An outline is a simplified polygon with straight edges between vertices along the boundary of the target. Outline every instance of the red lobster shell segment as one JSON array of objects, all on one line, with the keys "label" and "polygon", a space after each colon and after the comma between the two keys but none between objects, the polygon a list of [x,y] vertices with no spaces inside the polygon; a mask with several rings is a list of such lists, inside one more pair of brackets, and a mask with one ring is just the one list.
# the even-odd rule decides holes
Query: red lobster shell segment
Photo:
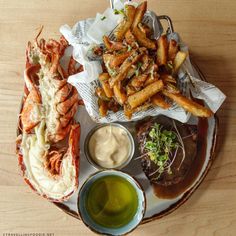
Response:
[{"label": "red lobster shell segment", "polygon": [[71,84],[67,83],[67,76],[78,72],[75,61],[71,58],[67,71],[60,63],[68,44],[63,36],[59,41],[51,39],[47,41],[44,39],[38,39],[42,28],[33,43],[29,42],[26,52],[26,68],[24,74],[25,86],[23,103],[19,121],[19,135],[17,138],[17,151],[19,159],[19,163],[25,180],[37,193],[52,201],[59,202],[68,199],[71,195],[78,187],[79,163],[79,151],[80,125],[75,122],[74,117],[80,102],[77,91]]}]

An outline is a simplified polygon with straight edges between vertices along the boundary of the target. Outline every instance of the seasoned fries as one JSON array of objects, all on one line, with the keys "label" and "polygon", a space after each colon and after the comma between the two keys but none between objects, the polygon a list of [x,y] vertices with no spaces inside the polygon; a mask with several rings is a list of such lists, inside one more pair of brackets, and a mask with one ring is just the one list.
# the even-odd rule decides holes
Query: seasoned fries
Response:
[{"label": "seasoned fries", "polygon": [[160,65],[165,65],[167,64],[168,50],[168,43],[166,35],[162,35],[158,40],[157,42],[158,46],[157,51],[157,64]]},{"label": "seasoned fries", "polygon": [[115,99],[116,97],[117,102],[121,105],[123,105],[127,99],[126,93],[122,90],[124,89],[122,88],[120,83],[116,83],[113,88]]},{"label": "seasoned fries", "polygon": [[178,51],[178,53],[177,53],[175,58],[174,61],[173,65],[174,69],[174,73],[178,73],[177,72],[185,60],[187,56],[187,53],[186,52]]},{"label": "seasoned fries", "polygon": [[155,94],[155,95],[151,97],[151,100],[152,104],[153,104],[160,107],[164,109],[166,109],[170,108],[171,105],[165,101],[165,99],[159,94]]},{"label": "seasoned fries", "polygon": [[100,73],[99,79],[103,89],[106,96],[106,97],[111,98],[112,98],[113,94],[113,91],[110,86],[108,81],[109,77],[109,74],[107,73],[102,73],[101,75]]},{"label": "seasoned fries", "polygon": [[131,5],[127,5],[126,4],[125,9],[126,18],[119,24],[114,33],[117,41],[119,41],[118,42],[123,40],[125,34],[130,28],[133,22],[133,20],[135,16],[135,7]]},{"label": "seasoned fries", "polygon": [[140,45],[149,49],[155,49],[156,47],[155,43],[151,39],[147,38],[146,33],[145,33],[143,28],[141,26],[140,28],[138,27],[139,25],[142,21],[144,15],[147,9],[147,1],[145,1],[139,5],[136,9],[133,23],[131,27],[131,29],[136,39]]},{"label": "seasoned fries", "polygon": [[143,89],[136,93],[128,97],[127,101],[131,108],[133,109],[139,106],[145,102],[154,95],[158,92],[163,89],[164,85],[162,81],[163,80],[159,80],[149,85]]},{"label": "seasoned fries", "polygon": [[130,85],[135,88],[137,89],[141,88],[147,79],[148,75],[147,74],[143,74],[138,76],[133,77],[131,81],[130,80]]},{"label": "seasoned fries", "polygon": [[179,105],[189,112],[193,114],[194,116],[203,117],[209,117],[213,115],[213,112],[209,109],[191,100],[179,93],[177,94],[171,93],[166,90],[163,90],[162,93],[166,96],[170,98],[174,101]]},{"label": "seasoned fries", "polygon": [[163,109],[168,109],[172,105],[167,101],[172,100],[180,106],[194,115],[204,117],[208,117],[212,115],[212,111],[185,97],[181,93],[178,87],[178,80],[177,73],[187,56],[186,52],[180,51],[178,43],[172,39],[168,41],[167,36],[163,35],[155,40],[151,38],[153,29],[143,23],[143,18],[147,8],[147,2],[145,1],[136,8],[130,5],[125,5],[125,16],[122,22],[116,28],[114,32],[115,41],[111,41],[109,37],[105,35],[103,38],[105,48],[102,53],[103,65],[103,71],[99,77],[100,86],[96,90],[96,95],[98,98],[99,111],[102,116],[106,116],[109,111],[117,112],[119,110],[123,109],[124,113],[128,119],[131,119],[133,113],[147,109],[151,107],[159,107]]},{"label": "seasoned fries", "polygon": [[172,39],[171,39],[169,43],[168,52],[168,60],[173,62],[175,58],[178,51],[178,45],[176,41]]},{"label": "seasoned fries", "polygon": [[116,83],[125,79],[131,66],[134,64],[141,58],[142,54],[141,52],[140,54],[136,51],[132,51],[131,54],[131,56],[126,59],[120,67],[120,68],[117,75],[111,79],[110,84],[113,87],[115,84]]},{"label": "seasoned fries", "polygon": [[152,30],[146,25],[142,23],[140,23],[139,22],[138,27],[143,33],[146,33],[144,34],[148,37],[150,37],[152,33]]},{"label": "seasoned fries", "polygon": [[133,29],[137,27],[140,22],[141,24],[144,15],[147,10],[147,1],[145,1],[139,5],[136,9],[134,19],[132,23],[131,29],[133,30]]},{"label": "seasoned fries", "polygon": [[130,31],[132,30],[128,30],[125,35],[125,40],[127,44],[128,44],[133,48],[137,48],[137,44],[138,45],[136,40],[132,32]]},{"label": "seasoned fries", "polygon": [[107,114],[108,109],[108,105],[104,100],[100,99],[98,99],[99,108],[99,112],[102,117],[105,117]]},{"label": "seasoned fries", "polygon": [[135,29],[134,27],[133,33],[137,40],[140,45],[149,49],[153,49],[152,50],[156,49],[156,46],[154,41],[146,37],[145,33],[143,33],[140,29],[136,27]]},{"label": "seasoned fries", "polygon": [[110,50],[112,45],[111,41],[110,41],[108,36],[104,35],[103,37],[103,41],[106,48],[106,49]]},{"label": "seasoned fries", "polygon": [[130,55],[131,57],[131,52],[126,52],[125,53],[114,55],[112,55],[111,59],[110,57],[110,61],[109,65],[111,68],[115,68],[123,63],[127,57],[128,58]]}]

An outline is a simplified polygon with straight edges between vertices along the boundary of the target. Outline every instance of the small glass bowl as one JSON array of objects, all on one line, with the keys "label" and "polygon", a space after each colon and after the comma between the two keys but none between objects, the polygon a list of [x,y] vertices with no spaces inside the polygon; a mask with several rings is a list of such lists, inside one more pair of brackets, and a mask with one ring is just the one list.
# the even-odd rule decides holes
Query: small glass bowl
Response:
[{"label": "small glass bowl", "polygon": [[[99,171],[90,176],[84,183],[80,189],[79,193],[78,204],[78,210],[81,218],[83,222],[89,229],[98,234],[107,235],[124,235],[129,233],[132,231],[141,223],[146,211],[146,198],[145,193],[138,181],[134,179],[131,175],[122,171],[114,170],[102,170],[104,171]],[[89,215],[87,211],[85,206],[86,198],[90,188],[95,181],[101,178],[111,175],[119,176],[127,180],[133,186],[136,191],[138,198],[138,207],[136,213],[131,221],[125,225],[118,228],[112,228],[104,227],[95,223]]]},{"label": "small glass bowl", "polygon": [[[135,146],[133,138],[131,134],[123,125],[116,123],[111,123],[107,124],[103,124],[96,126],[90,131],[86,137],[84,144],[84,149],[85,155],[89,163],[99,170],[106,169],[115,169],[119,170],[123,168],[128,165],[128,164],[131,160],[134,154],[135,150]],[[90,139],[95,132],[96,131],[101,128],[107,126],[113,126],[118,127],[124,130],[125,131],[130,142],[130,151],[127,160],[122,163],[118,166],[112,167],[110,168],[104,167],[95,162],[91,156],[89,150],[89,143]]]}]

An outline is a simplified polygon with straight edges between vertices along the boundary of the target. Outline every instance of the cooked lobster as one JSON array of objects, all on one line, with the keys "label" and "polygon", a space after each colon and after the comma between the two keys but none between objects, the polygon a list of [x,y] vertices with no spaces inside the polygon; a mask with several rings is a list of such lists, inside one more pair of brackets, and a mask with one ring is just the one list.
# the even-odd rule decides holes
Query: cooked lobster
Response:
[{"label": "cooked lobster", "polygon": [[38,194],[43,196],[52,201],[60,202],[68,199],[78,186],[79,162],[79,153],[80,125],[75,123],[74,116],[78,109],[79,99],[77,91],[71,84],[67,83],[67,79],[72,70],[75,73],[79,71],[74,68],[75,62],[71,59],[67,71],[61,66],[60,61],[68,45],[67,41],[62,36],[59,41],[51,39],[47,41],[44,39],[38,39],[42,30],[42,28],[33,43],[29,42],[26,52],[26,68],[24,74],[25,87],[24,92],[23,103],[19,118],[19,134],[17,138],[17,152],[20,166],[25,180]]}]

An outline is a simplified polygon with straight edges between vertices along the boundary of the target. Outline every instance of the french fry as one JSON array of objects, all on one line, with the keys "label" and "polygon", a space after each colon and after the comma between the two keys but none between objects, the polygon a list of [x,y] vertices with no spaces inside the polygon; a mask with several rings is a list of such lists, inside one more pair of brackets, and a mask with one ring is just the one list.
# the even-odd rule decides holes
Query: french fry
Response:
[{"label": "french fry", "polygon": [[131,79],[130,84],[131,86],[138,89],[139,88],[143,86],[148,77],[148,75],[146,74],[142,74],[137,76],[136,76]]},{"label": "french fry", "polygon": [[154,95],[158,92],[163,89],[164,85],[162,81],[160,80],[149,85],[143,89],[136,93],[128,97],[127,101],[131,108],[132,109],[133,109],[139,106],[145,102]]},{"label": "french fry", "polygon": [[124,113],[126,117],[130,120],[132,118],[132,114],[135,112],[144,111],[146,110],[152,106],[154,105],[150,102],[147,102],[133,109],[131,109],[131,107],[129,105],[125,104],[124,107]]},{"label": "french fry", "polygon": [[141,70],[144,71],[147,69],[151,61],[151,60],[147,54],[145,54],[142,58],[141,62],[142,62]]},{"label": "french fry", "polygon": [[137,43],[135,38],[133,34],[130,29],[126,32],[125,37],[125,39],[127,43],[128,44],[133,47],[137,44],[135,43]]},{"label": "french fry", "polygon": [[116,76],[111,79],[110,84],[112,88],[115,84],[116,83],[125,79],[129,70],[133,64],[134,64],[141,58],[143,54],[141,52],[140,55],[137,51],[133,50],[131,52],[131,56],[126,59],[120,67],[119,72]]},{"label": "french fry", "polygon": [[114,95],[116,99],[119,104],[123,105],[127,99],[127,97],[125,93],[121,87],[120,83],[119,82],[115,84],[113,88],[114,94]]},{"label": "french fry", "polygon": [[180,93],[176,94],[171,93],[164,89],[162,92],[163,94],[171,99],[177,103],[178,105],[182,107],[187,111],[191,113],[195,116],[202,117],[209,117],[213,115],[213,112],[209,109],[191,100],[184,96]]},{"label": "french fry", "polygon": [[103,117],[105,117],[107,114],[108,110],[108,106],[107,102],[103,101],[105,100],[99,99],[98,102],[99,110],[99,114]]},{"label": "french fry", "polygon": [[131,56],[131,52],[123,52],[125,53],[117,54],[109,54],[107,53],[103,54],[103,60],[107,69],[107,70],[112,69],[116,69],[117,67],[118,66],[124,62],[124,60],[130,56]]},{"label": "french fry", "polygon": [[99,98],[104,101],[108,101],[111,99],[107,97],[103,89],[104,88],[98,87],[97,87],[95,91],[95,92],[98,97]]},{"label": "french fry", "polygon": [[109,37],[105,35],[103,37],[103,42],[107,50],[111,50],[110,49],[112,45],[112,43],[110,41]]},{"label": "french fry", "polygon": [[159,80],[159,78],[157,77],[148,76],[147,80],[145,81],[144,86],[147,86]]},{"label": "french fry", "polygon": [[164,83],[168,83],[167,82],[176,84],[177,83],[176,79],[172,76],[168,74],[161,74],[160,77],[163,81]]},{"label": "french fry", "polygon": [[145,47],[139,47],[139,49],[140,53],[147,54],[149,53],[147,48]]},{"label": "french fry", "polygon": [[110,51],[119,51],[123,49],[123,50],[126,49],[126,46],[121,43],[123,42],[116,42],[110,41],[112,42],[111,46]]},{"label": "french fry", "polygon": [[174,61],[175,58],[177,53],[179,50],[177,42],[175,40],[171,39],[169,43],[168,52],[168,61]]},{"label": "french fry", "polygon": [[155,42],[152,40],[146,37],[145,33],[143,33],[140,29],[136,27],[136,28],[133,29],[133,33],[137,40],[140,45],[149,49],[155,50],[156,48]]},{"label": "french fry", "polygon": [[102,87],[105,93],[108,98],[112,98],[113,96],[113,91],[110,87],[108,79],[107,81],[102,82]]},{"label": "french fry", "polygon": [[111,98],[113,97],[113,90],[110,88],[109,81],[108,81],[110,77],[108,73],[103,73],[99,75],[99,79],[101,83],[103,89],[106,96],[106,97]]},{"label": "french fry", "polygon": [[144,15],[147,10],[147,1],[145,1],[141,3],[136,9],[134,19],[132,23],[131,29],[133,30],[133,29],[137,27],[140,22],[141,24]]},{"label": "french fry", "polygon": [[104,82],[107,81],[110,77],[108,73],[101,73],[99,76],[99,78],[100,82]]},{"label": "french fry", "polygon": [[171,93],[175,94],[179,94],[180,92],[180,90],[173,84],[167,82],[165,85],[166,90]]},{"label": "french fry", "polygon": [[126,17],[124,19],[117,27],[114,32],[115,37],[118,42],[122,41],[126,32],[129,30],[133,22],[135,15],[135,7],[131,5],[126,5],[125,8],[125,13]]},{"label": "french fry", "polygon": [[168,52],[168,43],[166,35],[163,35],[158,39],[157,44],[157,64],[160,65],[165,65],[167,64]]},{"label": "french fry", "polygon": [[108,110],[110,110],[114,112],[117,112],[118,111],[120,107],[119,103],[118,103],[113,99],[112,99],[108,102],[107,107],[108,105]]},{"label": "french fry", "polygon": [[158,71],[158,65],[154,63],[153,59],[151,59],[149,64],[145,71],[144,72],[145,74],[149,74],[149,73],[153,74],[153,73]]},{"label": "french fry", "polygon": [[165,99],[158,93],[156,94],[155,95],[151,97],[151,101],[153,105],[158,106],[164,109],[168,109],[171,105],[165,101]]},{"label": "french fry", "polygon": [[179,69],[185,60],[187,56],[187,53],[186,52],[178,51],[178,53],[177,53],[175,58],[173,64],[174,73],[177,73]]},{"label": "french fry", "polygon": [[144,33],[145,33],[146,37],[150,37],[152,35],[152,31],[149,27],[149,26],[143,23],[139,23],[138,26],[139,29]]},{"label": "french fry", "polygon": [[110,57],[110,61],[109,65],[111,68],[115,68],[123,63],[125,59],[129,57],[131,55],[131,51],[128,51],[130,52],[126,52],[121,54],[112,55],[111,59]]},{"label": "french fry", "polygon": [[[172,39],[168,42],[166,35],[162,35],[158,40],[151,39],[153,29],[142,22],[145,13],[147,9],[147,0],[136,7],[129,5],[125,5],[125,16],[123,21],[114,29],[115,41],[110,40],[108,36],[103,37],[105,49],[100,48],[99,54],[103,56],[102,68],[105,73],[100,74],[99,79],[101,86],[96,89],[96,94],[98,98],[99,106],[99,111],[102,116],[106,116],[108,110],[116,112],[122,108],[127,118],[131,119],[133,113],[139,111],[145,110],[151,106],[153,107],[158,106],[164,109],[168,109],[171,105],[168,103],[169,99],[174,101],[188,111],[197,116],[204,117],[208,117],[213,114],[211,110],[183,96],[177,86],[176,74],[187,57],[187,53],[180,51],[178,43]],[[168,98],[168,101],[164,100]]]},{"label": "french fry", "polygon": [[103,56],[103,60],[105,64],[108,64],[109,62],[109,65],[113,55],[112,54],[104,53]]},{"label": "french fry", "polygon": [[134,18],[133,23],[131,27],[131,29],[136,39],[140,45],[145,47],[149,49],[156,49],[156,45],[155,44],[151,39],[147,38],[146,33],[147,32],[143,32],[138,26],[142,21],[144,15],[147,9],[147,1],[145,1],[139,5],[136,9]]},{"label": "french fry", "polygon": [[136,93],[136,91],[134,87],[129,84],[126,86],[126,90],[127,96],[134,95],[132,94]]},{"label": "french fry", "polygon": [[105,68],[111,77],[115,77],[118,73],[118,68],[112,68],[110,67],[110,63],[113,57],[113,55],[111,54],[106,53],[104,54],[103,55],[103,59],[105,67],[104,70]]},{"label": "french fry", "polygon": [[135,112],[144,111],[151,107],[152,106],[154,105],[150,102],[147,102],[143,104],[144,105],[139,106],[134,109],[133,110],[133,114]]},{"label": "french fry", "polygon": [[127,47],[120,42],[115,42],[110,40],[108,36],[104,35],[103,38],[103,42],[107,50],[112,51],[110,52],[114,51],[118,51],[126,48]]},{"label": "french fry", "polygon": [[130,69],[128,70],[127,74],[127,78],[131,78],[135,73],[137,69],[137,66],[136,65],[132,65]]},{"label": "french fry", "polygon": [[130,120],[132,116],[133,112],[133,111],[128,104],[124,104],[124,113],[126,117]]}]

